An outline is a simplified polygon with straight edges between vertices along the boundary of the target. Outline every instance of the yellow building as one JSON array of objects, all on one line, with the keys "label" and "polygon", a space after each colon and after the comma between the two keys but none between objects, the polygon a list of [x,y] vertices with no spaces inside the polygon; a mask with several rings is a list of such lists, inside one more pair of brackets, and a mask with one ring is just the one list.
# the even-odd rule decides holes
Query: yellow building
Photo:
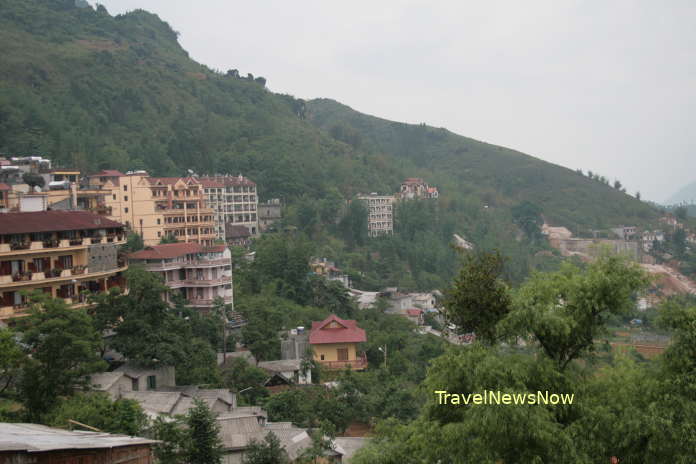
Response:
[{"label": "yellow building", "polygon": [[89,177],[90,186],[110,192],[105,196],[105,204],[109,211],[108,217],[125,225],[142,236],[146,245],[157,245],[164,236],[173,237],[182,242],[193,242],[211,246],[216,237],[213,210],[205,206],[204,188],[198,180],[192,177],[184,178],[175,177],[155,178],[151,177],[144,171],[136,171],[123,174],[118,171],[107,170]]},{"label": "yellow building", "polygon": [[125,262],[118,255],[118,246],[125,243],[125,234],[121,224],[88,212],[80,211],[39,211],[37,212],[0,213],[0,320],[25,315],[26,303],[25,291],[40,290],[75,306],[83,306],[86,301],[85,292],[99,292],[115,286],[124,287],[122,272],[127,269]]},{"label": "yellow building", "polygon": [[342,320],[335,315],[331,315],[322,322],[312,322],[312,327],[309,338],[309,342],[314,354],[314,360],[324,367],[330,369],[346,369],[361,370],[367,368],[367,361],[364,352],[360,351],[359,344],[367,341],[365,329],[358,328],[355,320]]}]

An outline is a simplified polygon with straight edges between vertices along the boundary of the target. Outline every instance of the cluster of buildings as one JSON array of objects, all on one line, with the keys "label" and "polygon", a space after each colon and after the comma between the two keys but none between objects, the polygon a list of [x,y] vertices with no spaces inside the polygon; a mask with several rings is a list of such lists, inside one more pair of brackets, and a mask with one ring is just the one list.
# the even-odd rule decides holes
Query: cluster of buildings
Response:
[{"label": "cluster of buildings", "polygon": [[383,235],[389,235],[393,233],[393,212],[395,203],[400,200],[425,199],[435,199],[439,198],[439,192],[437,188],[431,186],[421,178],[407,178],[401,185],[398,193],[391,195],[381,195],[375,192],[368,194],[361,194],[357,196],[358,200],[363,202],[368,211],[368,220],[367,224],[369,237],[375,237]]}]

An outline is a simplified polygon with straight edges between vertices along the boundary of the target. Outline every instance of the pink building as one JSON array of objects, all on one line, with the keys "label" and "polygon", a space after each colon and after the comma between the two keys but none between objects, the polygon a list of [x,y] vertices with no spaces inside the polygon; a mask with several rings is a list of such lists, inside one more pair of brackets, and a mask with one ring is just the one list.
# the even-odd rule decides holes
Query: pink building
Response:
[{"label": "pink building", "polygon": [[171,290],[166,300],[171,301],[171,295],[178,291],[188,301],[190,306],[205,312],[211,309],[216,297],[221,297],[225,304],[233,304],[233,298],[231,256],[230,250],[224,245],[208,247],[195,243],[174,243],[151,246],[128,256],[130,264],[142,264],[148,271],[159,273],[163,278],[165,283]]}]

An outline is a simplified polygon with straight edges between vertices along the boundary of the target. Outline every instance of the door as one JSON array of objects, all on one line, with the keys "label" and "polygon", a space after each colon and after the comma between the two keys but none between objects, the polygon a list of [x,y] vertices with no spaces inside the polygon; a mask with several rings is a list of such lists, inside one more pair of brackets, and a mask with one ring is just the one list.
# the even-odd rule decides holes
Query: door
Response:
[{"label": "door", "polygon": [[338,349],[337,350],[337,357],[338,361],[348,361],[348,349],[346,348],[340,348]]}]

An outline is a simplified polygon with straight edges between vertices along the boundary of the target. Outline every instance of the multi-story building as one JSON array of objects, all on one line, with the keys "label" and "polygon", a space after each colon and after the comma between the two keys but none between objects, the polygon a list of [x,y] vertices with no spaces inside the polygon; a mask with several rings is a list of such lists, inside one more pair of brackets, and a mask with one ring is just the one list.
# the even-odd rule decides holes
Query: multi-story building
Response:
[{"label": "multi-story building", "polygon": [[412,199],[424,199],[439,198],[439,193],[437,187],[432,187],[421,178],[407,178],[401,185],[398,197],[405,200]]},{"label": "multi-story building", "polygon": [[246,227],[253,238],[259,234],[258,211],[258,198],[256,184],[244,176],[216,175],[218,176],[196,178],[203,184],[205,190],[206,204],[215,211],[215,228],[220,239],[225,239],[225,224],[241,225]]},{"label": "multi-story building", "polygon": [[269,227],[282,218],[282,207],[280,199],[275,198],[263,203],[259,203],[258,208],[258,213],[259,227],[261,232],[266,231]]},{"label": "multi-story building", "polygon": [[0,320],[25,315],[27,301],[23,291],[39,290],[56,298],[62,298],[72,306],[84,306],[86,302],[85,293],[104,291],[115,286],[123,287],[125,283],[121,274],[128,268],[125,262],[118,255],[118,246],[126,243],[123,225],[92,213],[81,211],[41,211],[37,212],[13,212],[3,213],[0,218]]},{"label": "multi-story building", "polygon": [[374,237],[393,233],[393,207],[395,200],[395,195],[379,195],[375,192],[368,195],[358,195],[356,198],[364,203],[368,210],[368,237]]},{"label": "multi-story building", "polygon": [[206,247],[198,243],[174,243],[151,246],[130,254],[128,258],[131,264],[142,264],[149,271],[162,275],[165,283],[171,290],[170,294],[165,296],[167,301],[172,302],[172,293],[177,292],[187,301],[189,305],[204,312],[210,310],[214,305],[214,301],[218,296],[227,304],[233,304],[232,270],[231,253],[228,247],[224,245]]},{"label": "multi-story building", "polygon": [[206,207],[203,184],[194,177],[179,178],[175,177],[153,178],[144,171],[136,171],[123,174],[117,171],[103,171],[88,178],[90,186],[107,191],[105,206],[108,217],[123,223],[129,228],[141,235],[146,245],[154,245],[159,243],[164,236],[173,237],[182,242],[194,242],[211,246],[217,235],[215,226],[213,209]]}]

